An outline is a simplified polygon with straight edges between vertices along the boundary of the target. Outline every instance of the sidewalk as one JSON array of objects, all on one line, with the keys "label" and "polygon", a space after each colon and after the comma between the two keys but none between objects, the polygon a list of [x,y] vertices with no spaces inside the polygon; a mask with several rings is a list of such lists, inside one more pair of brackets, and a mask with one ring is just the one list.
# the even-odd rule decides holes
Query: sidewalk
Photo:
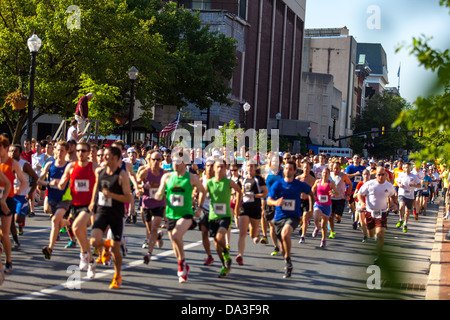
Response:
[{"label": "sidewalk", "polygon": [[439,202],[438,215],[436,225],[436,230],[434,244],[430,258],[430,269],[426,291],[426,300],[446,300],[450,299],[450,241],[446,240],[445,236],[450,229],[450,221],[443,219],[444,205],[444,201],[442,197],[439,197]]}]

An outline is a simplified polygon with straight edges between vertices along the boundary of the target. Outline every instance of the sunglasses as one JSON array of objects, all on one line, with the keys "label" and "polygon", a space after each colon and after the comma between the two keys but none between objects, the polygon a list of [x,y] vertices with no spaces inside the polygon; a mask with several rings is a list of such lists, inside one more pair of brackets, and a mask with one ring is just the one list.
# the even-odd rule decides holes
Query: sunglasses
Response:
[{"label": "sunglasses", "polygon": [[151,158],[152,161],[162,161],[162,159],[160,158]]},{"label": "sunglasses", "polygon": [[97,157],[103,157],[105,155],[103,154],[97,154]]},{"label": "sunglasses", "polygon": [[89,152],[88,150],[84,149],[77,149],[76,152],[80,152],[84,153]]}]

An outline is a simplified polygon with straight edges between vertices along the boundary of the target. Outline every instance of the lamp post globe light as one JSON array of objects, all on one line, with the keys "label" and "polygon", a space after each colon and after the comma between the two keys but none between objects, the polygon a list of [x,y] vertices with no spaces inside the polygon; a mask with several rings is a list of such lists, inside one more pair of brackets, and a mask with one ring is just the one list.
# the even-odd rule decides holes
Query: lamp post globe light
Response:
[{"label": "lamp post globe light", "polygon": [[132,141],[132,137],[133,133],[132,128],[132,124],[134,108],[134,103],[135,89],[134,91],[135,82],[137,78],[139,73],[137,68],[133,66],[128,70],[128,76],[131,82],[130,98],[129,115],[128,124],[129,124],[128,145],[130,145],[131,147]]},{"label": "lamp post globe light", "polygon": [[312,128],[309,126],[308,125],[307,132],[307,149],[309,155],[310,149],[310,135]]},{"label": "lamp post globe light", "polygon": [[281,128],[279,126],[279,125],[281,117],[281,113],[277,113],[276,115],[277,125],[277,129]]},{"label": "lamp post globe light", "polygon": [[250,109],[251,107],[249,103],[247,102],[243,105],[244,115],[244,128],[247,128],[247,113]]},{"label": "lamp post globe light", "polygon": [[36,61],[36,57],[39,50],[42,44],[41,39],[34,33],[27,41],[27,45],[29,49],[31,55],[30,76],[29,96],[28,99],[28,108],[27,131],[27,140],[31,141],[32,137],[32,131],[34,100],[34,87],[35,79]]}]

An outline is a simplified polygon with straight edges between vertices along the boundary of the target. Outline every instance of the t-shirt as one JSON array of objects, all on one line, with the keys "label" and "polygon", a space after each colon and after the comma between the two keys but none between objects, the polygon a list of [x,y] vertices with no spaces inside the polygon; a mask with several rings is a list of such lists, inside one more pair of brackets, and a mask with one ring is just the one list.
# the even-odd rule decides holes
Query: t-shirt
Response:
[{"label": "t-shirt", "polygon": [[429,194],[429,188],[432,184],[433,182],[432,178],[428,175],[427,175],[422,179],[423,183],[422,181],[423,194]]},{"label": "t-shirt", "polygon": [[359,166],[351,165],[346,168],[345,173],[349,174],[353,174],[360,171],[361,175],[356,176],[351,178],[350,179],[352,183],[352,189],[355,190],[358,183],[364,179],[362,177],[362,171],[367,168],[366,167],[362,165]]},{"label": "t-shirt", "polygon": [[370,180],[363,184],[359,190],[359,195],[365,196],[366,202],[366,207],[368,211],[376,211],[380,210],[383,211],[387,211],[388,198],[395,194],[395,190],[392,184],[388,182],[381,184],[375,179]]},{"label": "t-shirt", "polygon": [[403,187],[399,187],[398,195],[408,199],[414,199],[414,188],[409,186],[411,184],[417,184],[421,183],[421,181],[416,175],[412,174],[412,173],[408,175],[406,172],[400,172],[398,176],[398,181]]},{"label": "t-shirt", "polygon": [[264,178],[257,175],[252,178],[245,178],[243,182],[243,201],[242,206],[244,209],[251,209],[261,207],[261,198],[255,198],[255,194],[262,193],[261,187],[266,185]]},{"label": "t-shirt", "polygon": [[302,214],[302,210],[300,208],[301,200],[302,202],[301,195],[302,193],[309,194],[311,193],[311,187],[306,183],[299,180],[295,179],[291,182],[286,182],[285,179],[280,179],[273,184],[269,191],[269,197],[276,200],[282,197],[284,201],[282,206],[276,206],[274,219],[278,221],[287,218],[291,217],[296,218],[300,218]]}]

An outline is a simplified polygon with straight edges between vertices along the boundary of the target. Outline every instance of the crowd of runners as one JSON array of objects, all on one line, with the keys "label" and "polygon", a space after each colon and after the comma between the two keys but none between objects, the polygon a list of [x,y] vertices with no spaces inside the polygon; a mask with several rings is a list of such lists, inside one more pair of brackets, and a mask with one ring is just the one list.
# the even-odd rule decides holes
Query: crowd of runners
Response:
[{"label": "crowd of runners", "polygon": [[[4,254],[4,264],[0,258],[0,285],[5,279],[5,275],[13,272],[13,248],[20,249],[19,237],[26,233],[26,220],[34,216],[36,204],[42,205],[45,213],[49,215],[51,229],[47,245],[42,249],[43,259],[49,260],[58,253],[55,244],[62,232],[67,232],[70,239],[66,246],[80,248],[80,267],[90,279],[94,278],[97,264],[113,264],[115,272],[110,288],[119,288],[122,283],[122,257],[126,254],[126,224],[141,221],[146,224],[143,263],[150,264],[155,246],[163,248],[164,230],[167,232],[178,263],[177,274],[180,283],[188,281],[189,269],[184,249],[183,238],[188,230],[199,227],[206,256],[204,264],[211,265],[217,255],[222,265],[219,277],[226,278],[233,263],[244,266],[246,237],[250,237],[254,243],[273,244],[271,255],[282,255],[285,263],[284,278],[290,277],[293,269],[291,258],[292,233],[299,232],[299,247],[311,237],[321,236],[320,247],[325,248],[328,241],[337,237],[335,223],[340,223],[347,208],[355,230],[360,229],[362,242],[366,242],[371,238],[377,242],[377,260],[381,256],[389,212],[395,214],[392,219],[398,219],[397,227],[408,233],[409,221],[427,213],[427,204],[435,201],[441,188],[445,199],[445,218],[450,218],[449,193],[449,172],[444,164],[404,162],[402,158],[395,161],[364,159],[357,154],[350,158],[328,156],[323,154],[306,156],[281,152],[261,154],[246,150],[242,155],[217,147],[208,152],[137,144],[128,146],[120,140],[100,145],[72,141],[25,141],[23,145],[16,144],[10,145],[7,135],[0,135],[0,194],[1,242],[0,249]],[[239,231],[238,243],[231,243],[231,230],[234,225]],[[211,251],[210,238],[212,237],[216,253]]]}]

